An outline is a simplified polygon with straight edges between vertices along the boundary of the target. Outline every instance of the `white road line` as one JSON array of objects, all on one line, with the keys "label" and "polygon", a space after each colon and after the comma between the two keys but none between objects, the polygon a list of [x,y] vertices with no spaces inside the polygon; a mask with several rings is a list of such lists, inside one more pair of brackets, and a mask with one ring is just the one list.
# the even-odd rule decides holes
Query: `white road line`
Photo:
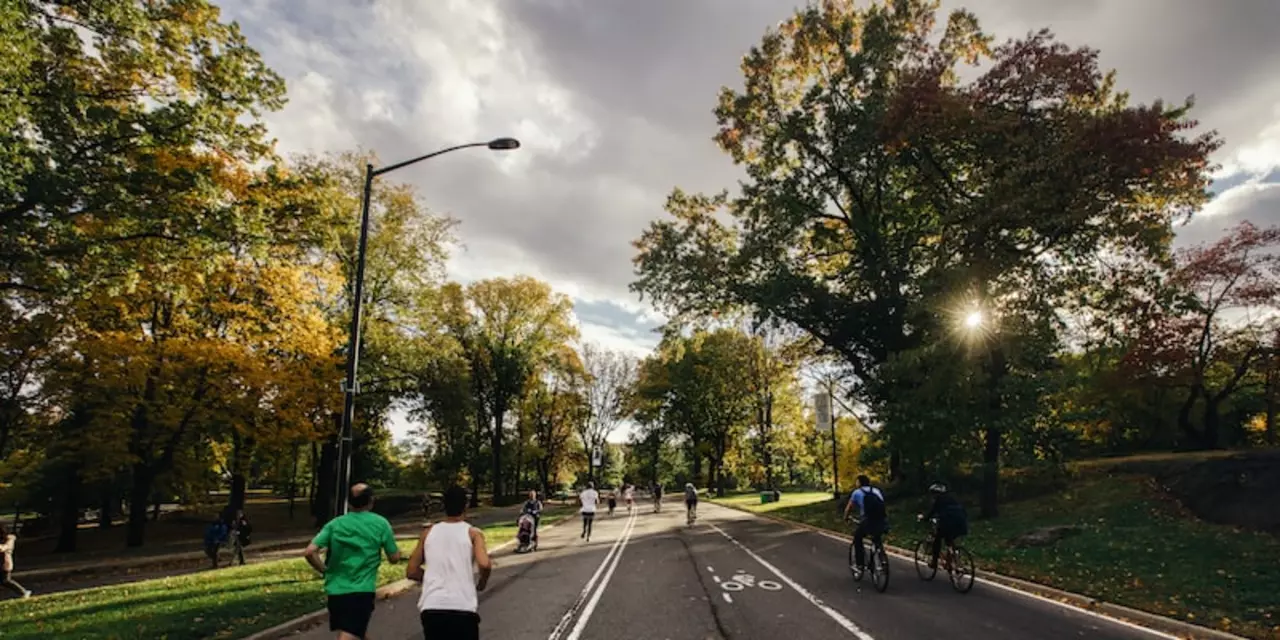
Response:
[{"label": "white road line", "polygon": [[633,523],[634,518],[630,518],[617,538],[597,569],[585,586],[572,606],[562,617],[549,636],[547,640],[558,640],[568,628],[574,617],[586,601],[590,597],[592,590],[619,548]]},{"label": "white road line", "polygon": [[708,572],[715,573],[715,571],[713,567],[709,566],[707,568]]},{"label": "white road line", "polygon": [[[1181,640],[1180,636],[1170,634],[1121,619],[1093,611],[1070,603],[1064,602],[1019,589],[997,582],[979,577],[975,577],[976,581],[988,586],[993,586],[1016,595],[1030,599],[1050,604],[1130,629],[1147,633],[1152,636],[1166,640]],[[847,544],[849,539],[830,532],[822,531],[813,531],[824,537]],[[900,560],[903,564],[914,563],[914,559],[909,556],[890,551],[890,555]]]},{"label": "white road line", "polygon": [[726,593],[722,593],[724,600],[728,603],[732,604],[733,602],[732,598],[729,593],[725,592]]},{"label": "white road line", "polygon": [[710,528],[716,531],[767,569],[842,627],[860,640],[875,640],[872,636],[868,634],[847,618],[822,602],[806,589],[784,574],[774,566],[745,546],[714,524],[709,524]]},{"label": "white road line", "polygon": [[718,583],[721,581],[719,577],[713,575],[712,577],[715,582]]},{"label": "white road line", "polygon": [[617,553],[613,555],[612,563],[600,582],[591,598],[582,610],[574,627],[566,640],[578,640],[608,584],[617,566],[634,529],[636,514],[632,513],[624,535],[621,539],[621,544],[618,548]]}]

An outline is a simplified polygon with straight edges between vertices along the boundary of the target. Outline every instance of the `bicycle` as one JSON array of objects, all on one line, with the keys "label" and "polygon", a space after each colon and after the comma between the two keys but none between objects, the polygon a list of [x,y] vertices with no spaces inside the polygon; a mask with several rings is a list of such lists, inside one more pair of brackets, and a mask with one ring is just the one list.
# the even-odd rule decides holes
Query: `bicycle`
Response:
[{"label": "bicycle", "polygon": [[[872,536],[870,555],[868,559],[868,568],[872,578],[872,582],[877,591],[882,593],[886,591],[889,583],[890,567],[888,555],[884,545],[884,538],[888,533],[888,526],[879,536]],[[862,581],[863,572],[856,564],[856,543],[850,542],[848,554],[848,562],[855,583]],[[859,521],[854,519],[855,530]]]},{"label": "bicycle", "polygon": [[[938,559],[948,574],[949,580],[954,589],[960,593],[967,593],[972,589],[976,579],[976,567],[971,553],[963,547],[954,543],[947,546]],[[914,563],[918,576],[925,581],[932,581],[938,572],[938,564],[932,564],[932,547],[938,524],[938,518],[930,518],[929,523],[932,531],[916,544],[914,554]]]}]

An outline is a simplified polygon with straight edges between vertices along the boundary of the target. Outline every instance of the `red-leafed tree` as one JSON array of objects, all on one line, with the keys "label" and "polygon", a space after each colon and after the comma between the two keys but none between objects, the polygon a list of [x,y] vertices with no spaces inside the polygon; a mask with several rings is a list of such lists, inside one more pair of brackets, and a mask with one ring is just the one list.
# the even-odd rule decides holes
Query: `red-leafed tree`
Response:
[{"label": "red-leafed tree", "polygon": [[[1137,377],[1183,391],[1176,420],[1180,431],[1190,444],[1207,449],[1221,446],[1220,407],[1232,394],[1240,390],[1250,373],[1259,371],[1271,350],[1274,315],[1280,303],[1280,227],[1261,229],[1245,221],[1217,242],[1181,251],[1168,285],[1177,293],[1172,306],[1150,310],[1149,321],[1126,356],[1127,367]],[[1200,424],[1194,421],[1197,406],[1200,410]]]}]

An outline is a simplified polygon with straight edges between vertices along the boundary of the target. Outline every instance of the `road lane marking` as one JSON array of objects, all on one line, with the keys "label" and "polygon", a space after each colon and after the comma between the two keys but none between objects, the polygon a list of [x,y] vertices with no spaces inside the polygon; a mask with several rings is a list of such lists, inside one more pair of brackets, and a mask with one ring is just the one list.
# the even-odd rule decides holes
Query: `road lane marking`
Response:
[{"label": "road lane marking", "polygon": [[721,581],[719,577],[713,575],[712,577],[713,579],[716,583],[720,583]]},{"label": "road lane marking", "polygon": [[731,581],[722,582],[720,587],[726,591],[741,591],[746,588],[744,585],[736,581]]},{"label": "road lane marking", "polygon": [[636,514],[633,513],[624,534],[620,539],[621,543],[612,559],[612,563],[598,585],[587,604],[582,610],[574,627],[566,640],[578,640],[608,584],[630,539],[634,526]]},{"label": "road lane marking", "polygon": [[714,524],[709,524],[710,528],[716,531],[772,573],[784,583],[789,586],[842,627],[860,640],[874,640],[874,638],[837,611],[828,606],[803,587],[784,574],[773,565],[751,550]]},{"label": "road lane marking", "polygon": [[626,522],[623,530],[619,535],[593,575],[584,587],[575,602],[563,616],[549,636],[549,640],[558,640],[568,628],[574,617],[590,596],[593,589],[618,549],[634,521],[633,517]]},{"label": "road lane marking", "polygon": [[762,589],[769,591],[780,591],[783,587],[778,583],[773,581],[767,580],[762,580],[757,582],[757,586]]},{"label": "road lane marking", "polygon": [[722,593],[722,595],[726,602],[732,604],[733,600],[729,593],[725,592],[727,593]]}]

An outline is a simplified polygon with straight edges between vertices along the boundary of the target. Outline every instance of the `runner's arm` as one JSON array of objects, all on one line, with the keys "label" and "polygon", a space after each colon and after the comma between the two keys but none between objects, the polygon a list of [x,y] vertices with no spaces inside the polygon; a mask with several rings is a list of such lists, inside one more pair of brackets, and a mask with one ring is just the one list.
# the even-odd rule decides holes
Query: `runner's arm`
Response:
[{"label": "runner's arm", "polygon": [[389,523],[387,523],[384,534],[383,549],[390,564],[396,564],[400,562],[402,557],[393,529]]},{"label": "runner's arm", "polygon": [[493,564],[486,548],[483,532],[478,529],[473,527],[470,531],[470,536],[472,541],[474,561],[479,571],[479,575],[476,586],[477,590],[482,591],[486,588],[489,579],[493,568]]},{"label": "runner's arm", "polygon": [[323,576],[326,572],[326,567],[324,562],[319,555],[320,550],[328,546],[330,538],[330,525],[326,524],[304,551],[304,556],[310,566]]},{"label": "runner's arm", "polygon": [[406,572],[406,578],[417,582],[421,582],[424,576],[424,571],[423,567],[425,559],[425,541],[432,525],[427,525],[421,533],[417,544],[410,556]]}]

